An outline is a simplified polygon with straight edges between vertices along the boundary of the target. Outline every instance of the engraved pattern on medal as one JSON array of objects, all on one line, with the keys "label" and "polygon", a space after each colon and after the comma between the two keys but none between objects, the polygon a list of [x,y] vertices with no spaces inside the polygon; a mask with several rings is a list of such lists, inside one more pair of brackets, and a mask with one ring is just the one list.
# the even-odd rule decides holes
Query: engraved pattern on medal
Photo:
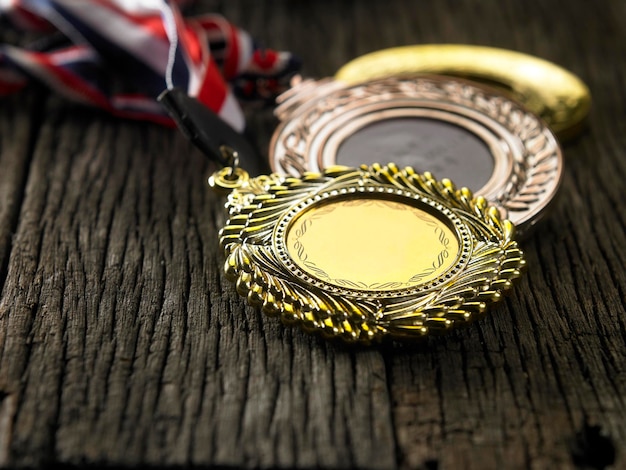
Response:
[{"label": "engraved pattern on medal", "polygon": [[513,167],[505,186],[493,200],[511,213],[518,214],[514,220],[525,220],[525,214],[535,210],[534,206],[542,203],[546,204],[552,197],[546,197],[546,193],[555,193],[558,186],[560,170],[560,157],[558,144],[552,134],[535,115],[522,109],[508,99],[487,93],[473,86],[457,81],[437,81],[421,78],[417,79],[385,79],[334,91],[318,99],[315,105],[307,108],[303,114],[298,114],[298,109],[284,119],[297,119],[297,125],[279,139],[284,150],[277,158],[281,168],[288,173],[292,168],[300,174],[307,170],[306,158],[307,142],[314,130],[326,125],[336,116],[344,112],[347,107],[363,106],[369,102],[379,102],[385,99],[410,98],[451,103],[461,105],[489,116],[518,138],[524,154],[522,159],[513,159]]},{"label": "engraved pattern on medal", "polygon": [[[304,213],[286,229],[286,246],[294,261],[312,275],[326,282],[347,288],[371,290],[391,290],[413,286],[446,271],[456,258],[450,255],[452,231],[442,228],[443,222],[417,208],[408,201],[401,202],[368,197],[350,200],[341,199],[313,207]],[[372,260],[366,255],[373,245],[386,246],[386,255]],[[420,271],[398,270],[398,258],[411,259],[411,264]],[[356,217],[350,217],[350,209],[360,209]],[[396,224],[391,223],[395,212],[405,217],[395,216]],[[339,272],[345,276],[338,278]]]},{"label": "engraved pattern on medal", "polygon": [[[233,192],[243,194],[229,199],[230,218],[220,233],[220,243],[226,253],[225,272],[227,278],[235,283],[237,292],[268,315],[279,316],[286,323],[300,325],[306,332],[319,331],[325,336],[367,343],[389,337],[398,339],[419,337],[444,331],[482,317],[490,304],[500,300],[502,292],[508,290],[524,266],[523,255],[514,238],[514,225],[501,218],[498,210],[481,197],[476,198],[465,188],[458,190],[447,180],[437,181],[428,173],[419,176],[409,168],[401,170],[392,164],[388,166],[374,165],[357,169],[335,167],[320,174],[308,173],[301,178],[285,177],[267,179],[263,185],[251,184]],[[453,226],[459,240],[458,256],[454,264],[430,282],[391,292],[353,289],[326,283],[300,270],[288,251],[285,240],[290,220],[295,219],[314,202],[352,193],[356,200],[363,195],[380,194],[411,198],[430,207]],[[381,247],[373,246],[366,255],[371,257],[384,256]]]}]

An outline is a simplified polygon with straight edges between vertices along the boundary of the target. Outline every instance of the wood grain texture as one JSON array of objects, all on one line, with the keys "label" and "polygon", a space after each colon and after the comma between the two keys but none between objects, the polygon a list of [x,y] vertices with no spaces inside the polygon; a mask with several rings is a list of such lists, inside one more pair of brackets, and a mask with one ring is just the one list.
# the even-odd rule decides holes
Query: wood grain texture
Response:
[{"label": "wood grain texture", "polygon": [[[222,256],[217,247],[217,231],[224,218],[221,200],[209,192],[204,181],[213,168],[177,133],[146,124],[119,121],[50,96],[28,92],[2,101],[0,109],[0,400],[0,466],[36,467],[48,464],[80,464],[281,468],[567,469],[626,468],[626,234],[626,119],[626,6],[620,0],[519,2],[371,0],[353,1],[202,1],[195,9],[220,11],[272,47],[294,50],[304,59],[306,76],[329,76],[353,56],[386,47],[417,43],[467,43],[509,48],[547,58],[575,72],[590,86],[594,100],[587,133],[565,146],[566,172],[558,203],[540,228],[523,242],[530,269],[513,294],[485,320],[459,331],[415,345],[391,345],[370,349],[347,348],[285,327],[245,305],[221,275]],[[269,111],[252,114],[250,122],[260,149],[266,148],[274,122]]]}]

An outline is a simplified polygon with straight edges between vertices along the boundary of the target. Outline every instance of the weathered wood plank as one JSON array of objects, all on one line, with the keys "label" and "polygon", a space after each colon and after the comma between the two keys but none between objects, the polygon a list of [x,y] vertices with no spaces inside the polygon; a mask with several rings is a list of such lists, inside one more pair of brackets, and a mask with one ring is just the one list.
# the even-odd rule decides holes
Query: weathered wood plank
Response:
[{"label": "weathered wood plank", "polygon": [[[457,42],[512,48],[550,59],[578,73],[590,85],[595,100],[588,133],[565,147],[567,166],[561,196],[549,219],[524,243],[530,269],[508,301],[478,325],[414,346],[391,346],[369,350],[346,348],[285,328],[244,305],[221,275],[222,258],[217,247],[217,228],[224,219],[220,201],[208,192],[203,178],[212,168],[176,133],[141,124],[117,121],[52,98],[43,111],[34,102],[19,110],[20,97],[3,102],[0,111],[0,257],[6,278],[0,300],[0,465],[37,466],[47,463],[130,465],[187,465],[305,468],[602,468],[615,459],[614,468],[625,467],[626,409],[625,305],[626,280],[624,179],[626,175],[624,24],[626,12],[623,2],[606,0],[593,3],[550,0],[540,3],[463,1],[311,2],[206,1],[195,9],[214,7],[272,47],[293,49],[304,59],[306,76],[329,76],[348,59],[371,50],[410,43]],[[251,119],[261,149],[266,148],[273,121],[266,111]],[[41,115],[41,124],[26,118]]]},{"label": "weathered wood plank", "polygon": [[31,118],[31,110],[33,106],[33,97],[13,96],[2,101],[3,112],[0,116],[0,246],[0,290],[6,276],[6,270],[12,235],[16,227],[24,186],[32,151],[31,144],[36,138],[37,122]]}]

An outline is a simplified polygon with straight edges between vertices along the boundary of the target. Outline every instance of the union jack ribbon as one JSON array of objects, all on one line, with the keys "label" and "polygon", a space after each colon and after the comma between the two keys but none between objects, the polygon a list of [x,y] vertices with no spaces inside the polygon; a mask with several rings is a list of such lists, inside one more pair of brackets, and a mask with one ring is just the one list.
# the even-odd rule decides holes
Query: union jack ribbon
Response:
[{"label": "union jack ribbon", "polygon": [[16,27],[60,36],[61,41],[49,41],[46,46],[25,48],[6,44],[0,46],[0,95],[18,91],[34,80],[41,82],[73,101],[101,108],[119,117],[154,121],[169,126],[172,122],[155,99],[166,88],[179,87],[211,109],[238,131],[243,130],[245,124],[238,98],[245,100],[271,99],[286,88],[290,77],[299,69],[299,61],[292,54],[262,48],[244,31],[237,28],[219,15],[211,14],[195,17],[185,17],[180,10],[192,0],[0,0],[0,15],[7,16]]}]

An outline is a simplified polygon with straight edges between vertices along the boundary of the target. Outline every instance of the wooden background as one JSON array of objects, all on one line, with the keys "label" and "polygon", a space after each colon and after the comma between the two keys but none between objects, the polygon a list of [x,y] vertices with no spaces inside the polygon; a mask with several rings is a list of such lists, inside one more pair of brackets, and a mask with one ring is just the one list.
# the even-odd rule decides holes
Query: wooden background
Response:
[{"label": "wooden background", "polygon": [[[497,46],[535,54],[570,69],[588,83],[595,100],[586,133],[565,145],[566,170],[560,198],[551,215],[524,244],[530,269],[514,293],[486,319],[463,330],[413,346],[352,348],[330,343],[284,326],[247,307],[221,275],[222,256],[217,247],[217,228],[224,219],[221,202],[205,185],[212,166],[177,133],[147,124],[122,121],[71,104],[44,91],[30,90],[0,102],[0,465],[26,467],[60,464],[314,468],[518,469],[626,468],[626,232],[626,1],[544,0],[540,2],[463,0],[412,1],[230,0],[205,2],[196,9],[219,11],[272,47],[294,50],[303,59],[305,76],[327,77],[354,56],[385,47],[418,43],[463,43]],[[268,110],[250,118],[258,145],[265,151],[274,123]],[[2,39],[19,44],[20,38],[2,30]]]}]

